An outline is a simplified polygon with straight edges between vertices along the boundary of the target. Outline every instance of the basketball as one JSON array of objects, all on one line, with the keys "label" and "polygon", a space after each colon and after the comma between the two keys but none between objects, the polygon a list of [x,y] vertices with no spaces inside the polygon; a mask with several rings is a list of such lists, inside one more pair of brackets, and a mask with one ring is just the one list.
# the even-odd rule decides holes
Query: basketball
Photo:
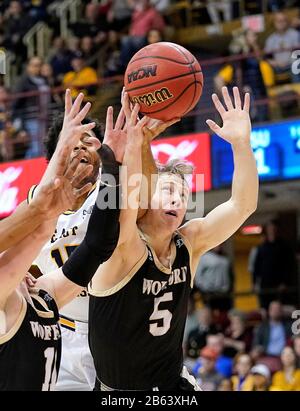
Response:
[{"label": "basketball", "polygon": [[170,42],[160,42],[144,47],[133,56],[126,69],[124,83],[131,102],[140,104],[140,112],[144,115],[167,122],[175,117],[182,117],[194,108],[202,93],[203,83],[203,76],[200,64],[197,60],[188,50],[181,46]]}]

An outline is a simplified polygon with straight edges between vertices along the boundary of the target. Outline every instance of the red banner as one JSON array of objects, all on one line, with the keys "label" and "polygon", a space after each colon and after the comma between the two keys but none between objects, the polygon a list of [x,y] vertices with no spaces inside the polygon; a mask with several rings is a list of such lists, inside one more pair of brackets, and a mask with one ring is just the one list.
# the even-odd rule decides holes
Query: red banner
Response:
[{"label": "red banner", "polygon": [[202,174],[204,178],[204,188],[205,192],[211,189],[211,170],[210,147],[210,137],[208,133],[196,133],[198,134],[193,134],[152,141],[152,151],[155,159],[163,164],[172,159],[183,159],[194,166],[194,174],[191,183],[191,187],[193,192],[204,190],[203,187],[199,187],[197,183],[196,175]]},{"label": "red banner", "polygon": [[15,162],[0,164],[0,218],[6,217],[14,211],[18,204],[27,198],[27,193],[31,186],[35,184],[38,184],[46,168],[46,160],[43,158],[39,158],[35,159],[15,161]]},{"label": "red banner", "polygon": [[[193,134],[157,140],[152,143],[152,149],[154,158],[162,163],[166,163],[170,159],[178,158],[183,159],[192,164],[195,168],[194,175],[190,182],[193,192],[203,190],[203,187],[196,186],[196,174],[202,174],[204,178],[204,190],[207,191],[211,189],[211,173],[210,150],[210,138],[208,133]],[[46,168],[46,161],[43,157],[38,159],[24,160],[0,164],[0,218],[4,218],[12,213],[19,203],[26,199],[28,191],[32,185],[38,184]]]}]

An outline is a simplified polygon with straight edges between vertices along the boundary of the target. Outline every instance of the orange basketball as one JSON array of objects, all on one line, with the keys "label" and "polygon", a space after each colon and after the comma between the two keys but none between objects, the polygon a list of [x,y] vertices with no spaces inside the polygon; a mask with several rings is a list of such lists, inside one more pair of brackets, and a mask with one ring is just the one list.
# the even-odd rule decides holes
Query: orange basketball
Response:
[{"label": "orange basketball", "polygon": [[181,117],[193,109],[202,94],[203,82],[203,76],[200,64],[194,56],[182,46],[168,42],[160,42],[146,46],[137,52],[130,61],[126,69],[124,83],[130,99],[132,103],[138,102],[141,107],[140,112],[147,116],[165,121],[171,120],[176,117]]}]

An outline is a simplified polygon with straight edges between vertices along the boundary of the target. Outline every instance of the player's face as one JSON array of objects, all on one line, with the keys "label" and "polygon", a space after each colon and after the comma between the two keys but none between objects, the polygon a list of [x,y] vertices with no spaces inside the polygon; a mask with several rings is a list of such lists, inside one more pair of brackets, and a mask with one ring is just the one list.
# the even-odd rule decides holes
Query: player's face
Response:
[{"label": "player's face", "polygon": [[175,230],[179,227],[183,220],[187,209],[187,203],[189,195],[189,189],[186,182],[178,175],[168,174],[164,174],[159,177],[155,193],[151,203],[151,213],[154,219],[161,223],[166,224],[169,226],[171,230]]},{"label": "player's face", "polygon": [[89,164],[93,166],[93,170],[92,174],[88,176],[85,180],[81,182],[81,187],[90,181],[93,185],[95,183],[99,174],[100,158],[96,148],[90,141],[90,137],[95,137],[95,135],[91,130],[90,134],[84,134],[80,141],[74,149],[71,155],[71,162],[77,156],[79,152],[84,151],[84,156],[80,162],[80,164],[77,170],[78,174],[85,166],[86,168]]}]

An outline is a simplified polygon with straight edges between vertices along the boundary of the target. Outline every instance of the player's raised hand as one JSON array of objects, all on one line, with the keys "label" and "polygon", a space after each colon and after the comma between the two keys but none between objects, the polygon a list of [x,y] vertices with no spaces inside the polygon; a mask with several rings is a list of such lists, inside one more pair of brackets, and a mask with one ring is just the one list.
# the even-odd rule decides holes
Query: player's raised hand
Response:
[{"label": "player's raised hand", "polygon": [[127,134],[127,142],[132,143],[138,145],[142,144],[145,137],[144,132],[144,128],[149,125],[150,117],[145,116],[141,119],[139,119],[138,115],[140,107],[139,104],[136,104],[132,107],[131,107],[129,98],[128,93],[125,92],[122,100],[122,104],[126,119],[126,126],[125,126]]},{"label": "player's raised hand", "polygon": [[[87,102],[81,110],[81,105],[83,101],[84,97],[84,93],[79,93],[73,104],[72,101],[71,94],[69,89],[67,89],[65,95],[65,111],[63,125],[58,143],[58,147],[67,147],[71,151],[78,143],[80,139],[85,133],[89,134],[89,133],[95,126],[95,121],[87,124],[81,124],[81,123],[87,115],[91,107],[91,103]],[[97,138],[91,137],[91,142],[95,145],[96,149],[100,147],[100,143]]]},{"label": "player's raised hand", "polygon": [[165,122],[164,122],[160,120],[150,118],[147,125],[143,129],[144,135],[148,142],[150,142],[165,131],[168,128],[182,119],[178,118],[175,118],[169,121]]},{"label": "player's raised hand", "polygon": [[244,102],[243,106],[242,103],[239,91],[237,87],[233,87],[233,94],[234,98],[233,101],[228,92],[227,87],[223,87],[222,90],[223,97],[225,104],[225,108],[216,94],[211,95],[213,102],[222,119],[223,123],[222,127],[218,126],[214,121],[210,120],[206,121],[211,130],[232,145],[243,143],[250,144],[251,125],[249,113],[250,101],[250,97],[249,93],[245,93]]},{"label": "player's raised hand", "polygon": [[115,124],[114,123],[113,115],[114,111],[112,106],[109,106],[107,110],[105,131],[103,143],[108,145],[114,153],[115,157],[118,162],[122,163],[124,155],[127,140],[127,136],[125,126],[125,116],[124,111],[122,107],[119,113]]},{"label": "player's raised hand", "polygon": [[68,147],[65,147],[62,152],[57,167],[56,176],[49,183],[41,184],[37,193],[30,204],[36,211],[44,215],[45,220],[52,220],[56,218],[65,211],[73,208],[77,200],[91,189],[92,184],[88,183],[84,185],[79,189],[76,187],[80,187],[87,176],[91,174],[93,167],[92,165],[85,166],[82,170],[79,165],[84,153],[79,151],[79,153],[66,168],[65,163],[65,157],[68,151]]}]

